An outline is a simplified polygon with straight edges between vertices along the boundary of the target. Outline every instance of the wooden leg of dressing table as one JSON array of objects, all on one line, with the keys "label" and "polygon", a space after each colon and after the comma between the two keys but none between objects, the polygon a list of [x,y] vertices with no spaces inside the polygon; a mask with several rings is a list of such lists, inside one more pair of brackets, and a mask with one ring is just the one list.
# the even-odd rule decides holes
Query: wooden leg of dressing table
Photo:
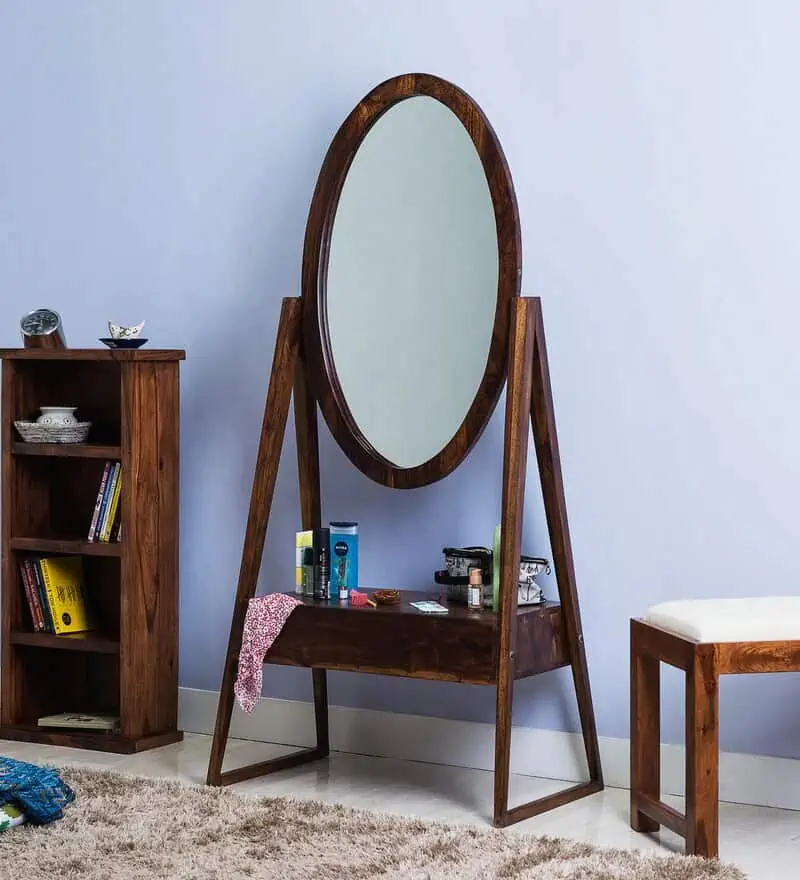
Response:
[{"label": "wooden leg of dressing table", "polygon": [[[245,617],[249,601],[255,595],[289,407],[296,376],[296,368],[301,331],[301,300],[297,298],[284,298],[282,305],[259,445],[242,559],[206,782],[216,786],[230,784],[327,755],[327,691],[324,670],[314,671],[314,687],[318,734],[324,734],[315,749],[308,749],[267,762],[222,773],[222,766],[229,733],[234,701],[234,690]],[[303,517],[305,523],[314,513],[312,493],[303,493]],[[307,458],[316,459],[316,432],[313,433],[313,452],[306,451]],[[317,478],[316,503],[316,516],[319,516],[319,491]],[[325,709],[324,724],[321,720],[323,705]],[[304,398],[301,408],[307,404]]]},{"label": "wooden leg of dressing table", "polygon": [[[509,357],[504,456],[500,618],[496,731],[495,786],[493,825],[504,827],[602,790],[603,785],[596,728],[583,641],[555,423],[540,304],[539,298],[522,298],[513,304]],[[516,651],[517,568],[519,559],[528,437],[527,418],[531,420],[554,564],[558,585],[568,649],[576,691],[590,779],[561,791],[510,809],[508,805],[514,666]]]},{"label": "wooden leg of dressing table", "polygon": [[567,647],[570,659],[590,780],[589,785],[595,791],[603,790],[603,779],[598,740],[581,620],[577,586],[570,536],[545,338],[540,298],[534,298],[534,347],[531,415],[532,431],[537,455],[544,505],[565,629]]},{"label": "wooden leg of dressing table", "polygon": [[495,749],[494,805],[493,818],[494,825],[502,825],[508,813],[512,716],[517,629],[516,622],[519,562],[521,550],[521,533],[523,516],[531,394],[531,366],[533,346],[533,328],[531,304],[525,298],[512,302],[506,400],[502,495],[500,577],[499,607],[498,611],[499,635]]}]

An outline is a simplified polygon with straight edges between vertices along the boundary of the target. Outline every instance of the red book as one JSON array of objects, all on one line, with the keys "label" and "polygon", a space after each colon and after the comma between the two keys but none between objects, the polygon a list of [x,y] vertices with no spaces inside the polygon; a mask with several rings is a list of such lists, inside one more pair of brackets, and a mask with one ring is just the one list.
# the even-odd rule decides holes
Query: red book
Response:
[{"label": "red book", "polygon": [[44,617],[40,606],[38,590],[33,577],[30,560],[27,559],[20,563],[21,572],[32,619],[34,631],[40,631],[44,630]]},{"label": "red book", "polygon": [[19,567],[23,585],[30,614],[33,630],[38,632],[38,624],[35,613],[30,589],[25,570],[24,562],[20,562]]}]

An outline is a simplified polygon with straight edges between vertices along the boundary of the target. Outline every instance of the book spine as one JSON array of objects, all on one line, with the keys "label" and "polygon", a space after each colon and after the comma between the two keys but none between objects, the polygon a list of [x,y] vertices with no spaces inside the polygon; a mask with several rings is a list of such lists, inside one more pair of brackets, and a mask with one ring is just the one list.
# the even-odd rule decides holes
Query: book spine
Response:
[{"label": "book spine", "polygon": [[118,465],[116,462],[112,464],[104,490],[98,521],[95,533],[95,541],[99,540],[102,530],[110,500],[114,479]]},{"label": "book spine", "polygon": [[37,622],[37,631],[45,631],[45,621],[38,586],[35,575],[34,568],[34,559],[28,558],[24,563],[27,580],[29,584]]},{"label": "book spine", "polygon": [[91,543],[96,539],[97,529],[101,506],[112,462],[106,461],[93,513],[88,535],[88,539]]},{"label": "book spine", "polygon": [[30,583],[33,600],[39,623],[39,631],[44,632],[47,628],[47,623],[41,597],[39,587],[36,576],[36,559],[28,559],[27,564],[28,577]]},{"label": "book spine", "polygon": [[46,592],[44,577],[40,560],[33,560],[32,565],[42,606],[45,625],[44,628],[46,632],[55,633],[51,610]]},{"label": "book spine", "polygon": [[19,567],[23,585],[31,619],[32,626],[34,631],[38,631],[39,628],[34,605],[31,587],[28,579],[24,561],[20,561]]},{"label": "book spine", "polygon": [[39,566],[42,576],[47,604],[50,618],[51,631],[57,634],[61,632],[60,619],[58,615],[55,611],[56,607],[56,600],[53,583],[52,585],[46,558],[39,561]]},{"label": "book spine", "polygon": [[115,520],[119,502],[122,484],[121,464],[118,464],[112,489],[112,494],[103,529],[100,538],[102,542],[109,543],[112,529]]},{"label": "book spine", "polygon": [[111,531],[114,527],[114,521],[116,520],[122,491],[122,462],[117,462],[117,478],[114,484],[114,493],[111,497],[111,506],[106,517],[106,526],[105,539],[107,544],[111,539]]}]

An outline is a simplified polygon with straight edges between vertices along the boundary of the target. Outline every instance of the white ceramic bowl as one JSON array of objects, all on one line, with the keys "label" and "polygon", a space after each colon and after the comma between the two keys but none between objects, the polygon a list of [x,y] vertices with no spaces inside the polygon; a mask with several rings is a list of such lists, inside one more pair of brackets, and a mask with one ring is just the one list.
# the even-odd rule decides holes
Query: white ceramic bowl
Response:
[{"label": "white ceramic bowl", "polygon": [[75,416],[76,407],[44,407],[40,407],[41,415],[36,419],[37,424],[43,425],[66,426],[75,425],[79,422]]}]

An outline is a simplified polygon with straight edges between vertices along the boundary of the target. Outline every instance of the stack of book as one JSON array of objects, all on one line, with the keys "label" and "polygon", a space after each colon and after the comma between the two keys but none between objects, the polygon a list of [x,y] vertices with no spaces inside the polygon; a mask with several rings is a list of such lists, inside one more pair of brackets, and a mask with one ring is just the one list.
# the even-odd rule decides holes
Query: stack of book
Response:
[{"label": "stack of book", "polygon": [[115,542],[121,540],[120,503],[120,497],[122,482],[121,463],[117,461],[106,461],[88,534],[88,542]]},{"label": "stack of book", "polygon": [[95,713],[75,712],[64,712],[38,718],[38,727],[66,728],[105,731],[113,732],[119,729],[119,716]]},{"label": "stack of book", "polygon": [[27,558],[20,562],[21,575],[34,631],[61,634],[87,631],[94,628],[87,609],[82,559],[79,555],[47,558]]}]

